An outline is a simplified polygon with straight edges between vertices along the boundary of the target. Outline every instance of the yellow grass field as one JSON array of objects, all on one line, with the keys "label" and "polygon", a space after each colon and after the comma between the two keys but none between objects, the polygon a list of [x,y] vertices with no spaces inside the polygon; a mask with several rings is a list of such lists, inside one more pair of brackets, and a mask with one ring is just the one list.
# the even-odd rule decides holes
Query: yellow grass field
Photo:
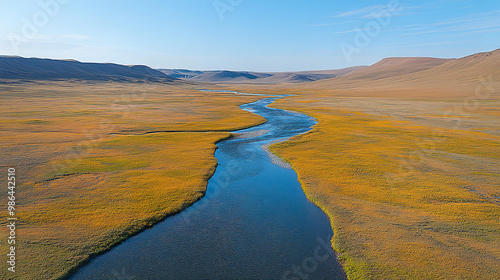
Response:
[{"label": "yellow grass field", "polygon": [[[90,257],[107,249],[170,215],[177,213],[201,198],[205,194],[207,180],[215,170],[214,143],[229,136],[228,131],[261,123],[263,119],[255,115],[239,110],[238,105],[256,100],[256,97],[235,96],[231,94],[205,93],[185,87],[166,86],[151,84],[50,82],[43,83],[0,86],[1,95],[0,140],[2,144],[0,149],[2,170],[12,167],[16,168],[18,213],[16,279],[60,279],[76,267],[88,261]],[[1,270],[0,279],[8,279],[7,270]],[[2,243],[1,251],[7,252],[6,243]],[[6,202],[6,194],[2,193],[2,199]],[[1,223],[5,227],[5,216]]]},{"label": "yellow grass field", "polygon": [[[431,98],[424,91],[420,97],[395,90],[382,98],[358,97],[360,92],[338,91],[305,91],[297,96],[278,101],[273,107],[300,111],[315,117],[319,122],[313,131],[288,141],[271,146],[272,150],[293,166],[308,197],[329,215],[334,231],[332,245],[337,252],[349,279],[496,279],[500,273],[500,124],[498,120],[498,99],[476,100],[479,105],[460,115],[456,110],[467,95],[453,99],[449,93]],[[405,98],[395,98],[398,91]],[[294,92],[294,88],[280,91]],[[376,95],[367,91],[366,95]]]},{"label": "yellow grass field", "polygon": [[[271,150],[289,162],[297,172],[304,191],[310,199],[328,214],[335,234],[331,242],[350,279],[495,279],[500,273],[500,127],[498,111],[500,101],[495,93],[474,95],[474,85],[444,89],[430,86],[424,89],[384,86],[374,88],[361,84],[356,87],[311,89],[301,86],[232,85],[224,88],[245,92],[296,95],[277,101],[272,107],[300,111],[316,118],[318,123],[311,132],[272,146]],[[201,198],[216,164],[213,154],[216,142],[229,136],[229,131],[262,123],[262,118],[239,109],[238,105],[256,100],[261,97],[238,96],[228,93],[209,93],[197,91],[194,86],[165,86],[154,84],[48,82],[34,84],[2,85],[0,129],[2,168],[15,167],[17,171],[20,226],[18,230],[19,279],[57,279],[63,277],[94,255],[104,251],[128,237],[185,208]]]}]

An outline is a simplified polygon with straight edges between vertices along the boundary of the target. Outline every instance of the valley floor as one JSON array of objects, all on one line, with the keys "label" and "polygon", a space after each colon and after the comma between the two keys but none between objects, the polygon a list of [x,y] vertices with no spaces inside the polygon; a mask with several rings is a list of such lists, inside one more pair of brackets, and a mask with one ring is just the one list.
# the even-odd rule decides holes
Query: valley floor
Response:
[{"label": "valley floor", "polygon": [[[332,243],[350,279],[493,279],[500,274],[500,127],[497,94],[475,96],[473,89],[416,94],[407,94],[401,89],[374,91],[359,89],[323,90],[281,86],[280,87],[231,85],[225,88],[245,92],[296,95],[278,101],[272,106],[302,112],[316,118],[318,122],[313,131],[269,147],[296,170],[307,196],[329,215],[335,235]],[[16,167],[18,180],[19,224],[19,279],[57,279],[63,277],[93,256],[164,218],[185,208],[203,196],[207,180],[215,169],[214,143],[229,136],[229,131],[262,123],[262,118],[239,109],[239,105],[257,100],[256,96],[235,96],[230,93],[199,92],[186,86],[164,86],[153,84],[49,82],[45,83],[2,85],[0,131],[2,168]],[[0,277],[8,278],[4,269]],[[149,134],[156,131],[176,131]]]},{"label": "valley floor", "polygon": [[[233,94],[204,93],[184,87],[165,86],[158,84],[49,82],[45,83],[1,85],[0,153],[2,170],[16,168],[18,213],[19,217],[18,230],[16,279],[61,279],[95,255],[107,250],[118,243],[171,215],[183,210],[204,196],[208,178],[213,174],[216,164],[214,156],[215,142],[228,137],[229,131],[262,123],[262,118],[239,109],[239,105],[257,100],[259,98],[240,96],[236,99]],[[9,279],[11,273],[3,268],[0,273],[0,279]],[[7,243],[2,241],[0,249],[7,253]],[[153,131],[178,131],[170,133],[148,133]],[[6,193],[2,193],[2,199],[7,202]]]},{"label": "valley floor", "polygon": [[[348,90],[324,92],[311,91],[277,102],[276,107],[298,111],[314,116],[319,122],[312,132],[270,147],[273,151],[290,163],[297,172],[306,194],[330,216],[334,234],[332,245],[338,253],[349,279],[495,279],[500,273],[500,127],[498,107],[500,103],[495,95],[482,99],[474,97],[474,92],[453,98],[438,96],[434,98],[414,96],[403,98],[389,97],[359,97],[359,91],[352,95]],[[465,100],[478,105],[464,108]]]}]

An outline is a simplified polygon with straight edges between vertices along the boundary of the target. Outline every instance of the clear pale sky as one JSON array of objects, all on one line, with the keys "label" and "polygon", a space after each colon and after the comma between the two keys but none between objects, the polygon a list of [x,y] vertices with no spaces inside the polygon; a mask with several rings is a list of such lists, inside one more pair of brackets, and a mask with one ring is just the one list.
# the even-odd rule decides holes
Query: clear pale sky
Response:
[{"label": "clear pale sky", "polygon": [[369,65],[385,57],[404,56],[460,57],[474,53],[500,48],[500,1],[496,0],[366,1],[301,0],[43,0],[0,0],[0,54],[63,59],[75,59],[88,62],[111,62],[123,64],[143,64],[156,68],[217,69],[267,71],[277,71],[333,69],[357,65]]}]

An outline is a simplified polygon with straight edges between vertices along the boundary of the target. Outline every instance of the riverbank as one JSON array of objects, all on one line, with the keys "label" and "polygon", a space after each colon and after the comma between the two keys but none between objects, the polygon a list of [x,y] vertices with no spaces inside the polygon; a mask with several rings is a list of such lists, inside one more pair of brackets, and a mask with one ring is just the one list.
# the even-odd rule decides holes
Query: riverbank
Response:
[{"label": "riverbank", "polygon": [[[104,255],[98,257],[71,278],[77,280],[113,276],[109,268],[122,269],[129,276],[151,279],[237,279],[244,277],[251,279],[287,279],[299,273],[315,279],[345,279],[345,275],[338,263],[335,254],[328,242],[333,233],[326,215],[306,198],[293,170],[281,168],[273,163],[261,146],[271,142],[307,132],[316,122],[309,116],[266,107],[275,99],[266,98],[255,102],[242,105],[242,109],[256,113],[267,119],[267,123],[237,132],[241,136],[219,142],[215,156],[219,162],[214,176],[209,180],[205,197],[184,211],[158,224],[150,230],[131,238]],[[301,271],[296,270],[298,264]]]},{"label": "riverbank", "polygon": [[[2,103],[2,130],[10,133],[0,135],[4,144],[0,149],[5,166],[17,168],[18,190],[17,200],[22,206],[19,226],[16,230],[21,239],[16,240],[21,266],[16,271],[16,279],[61,279],[76,267],[131,236],[198,201],[206,192],[206,182],[213,173],[216,165],[214,157],[215,143],[229,136],[229,131],[262,123],[262,118],[240,110],[239,105],[253,101],[259,98],[242,96],[235,99],[233,94],[203,93],[185,88],[160,85],[112,83],[81,84],[76,83],[55,82],[39,84],[22,84],[2,86],[3,97],[10,101]],[[134,131],[139,135],[117,135],[124,131]],[[152,131],[179,131],[170,133],[147,134]],[[0,278],[9,278],[5,271],[0,272]],[[203,133],[203,129],[220,131]]]},{"label": "riverbank", "polygon": [[290,163],[297,172],[302,186],[309,199],[321,207],[330,218],[334,232],[332,243],[350,279],[494,279],[500,272],[500,238],[500,210],[498,198],[498,168],[499,164],[498,125],[493,122],[489,108],[496,106],[497,100],[486,100],[468,117],[461,118],[460,128],[453,127],[458,117],[443,115],[449,105],[458,104],[461,100],[416,100],[402,99],[350,98],[312,92],[277,102],[274,106],[313,115],[319,122],[312,132],[272,146],[271,150]]}]

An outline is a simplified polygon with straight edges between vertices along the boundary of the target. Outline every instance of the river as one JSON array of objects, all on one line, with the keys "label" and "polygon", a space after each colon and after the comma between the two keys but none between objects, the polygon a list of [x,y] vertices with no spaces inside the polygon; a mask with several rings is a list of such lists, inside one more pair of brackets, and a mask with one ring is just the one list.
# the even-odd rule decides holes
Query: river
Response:
[{"label": "river", "polygon": [[266,107],[279,97],[271,97],[240,106],[243,109],[265,117],[267,122],[253,128],[237,131],[241,136],[219,142],[215,155],[218,161],[216,172],[208,182],[206,196],[184,211],[125,241],[111,250],[95,258],[69,279],[288,279],[292,280],[307,279],[345,279],[345,275],[330,245],[330,240],[333,235],[329,220],[325,214],[307,199],[297,179],[297,175],[289,166],[270,156],[261,146],[307,132],[317,123],[314,119],[303,114]]}]

